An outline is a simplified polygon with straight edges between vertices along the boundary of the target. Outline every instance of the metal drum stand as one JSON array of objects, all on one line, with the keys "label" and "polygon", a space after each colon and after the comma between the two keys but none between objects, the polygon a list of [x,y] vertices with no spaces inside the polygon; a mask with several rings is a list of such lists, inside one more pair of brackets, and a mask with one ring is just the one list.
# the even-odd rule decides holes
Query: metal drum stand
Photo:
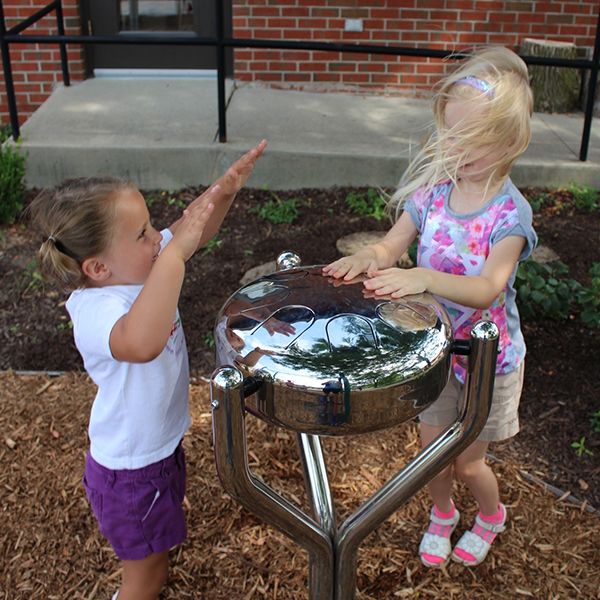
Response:
[{"label": "metal drum stand", "polygon": [[[473,327],[470,340],[454,341],[448,317],[441,304],[427,294],[395,300],[365,295],[360,280],[344,286],[321,275],[321,267],[300,267],[298,257],[288,252],[278,257],[278,271],[239,289],[225,304],[218,317],[215,337],[218,367],[210,378],[215,459],[223,488],[257,517],[272,525],[306,549],[309,555],[309,599],[314,600],[350,600],[355,597],[358,547],[364,539],[475,440],[487,420],[491,404],[499,333],[494,323],[483,320]],[[467,372],[465,409],[459,420],[447,428],[338,527],[319,435],[345,435],[381,430],[409,420],[435,401],[450,377],[452,355],[466,360]],[[297,432],[308,497],[313,513],[310,517],[250,473],[244,421],[248,412],[272,424]]]}]

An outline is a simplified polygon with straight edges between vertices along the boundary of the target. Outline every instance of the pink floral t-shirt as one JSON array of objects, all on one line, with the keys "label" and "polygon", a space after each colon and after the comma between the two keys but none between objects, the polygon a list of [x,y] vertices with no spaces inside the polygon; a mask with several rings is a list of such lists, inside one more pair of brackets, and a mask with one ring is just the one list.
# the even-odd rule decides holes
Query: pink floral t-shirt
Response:
[{"label": "pink floral t-shirt", "polygon": [[[492,247],[507,236],[519,236],[525,238],[525,245],[519,260],[525,260],[533,250],[537,241],[537,237],[532,225],[532,211],[527,201],[509,179],[496,196],[477,212],[461,214],[454,212],[449,205],[449,198],[453,185],[451,181],[442,182],[429,190],[420,189],[406,202],[404,209],[411,217],[419,232],[417,262],[418,266],[452,274],[472,276],[480,274]],[[473,325],[482,319],[493,320],[498,327],[500,334],[496,374],[507,374],[517,369],[525,355],[525,345],[520,326],[514,283],[517,268],[516,264],[505,287],[488,309],[482,310],[460,305],[443,298],[439,298],[447,310],[453,325],[455,339],[468,339]],[[453,359],[454,373],[461,382],[465,381],[466,365],[465,357],[455,355]]]}]

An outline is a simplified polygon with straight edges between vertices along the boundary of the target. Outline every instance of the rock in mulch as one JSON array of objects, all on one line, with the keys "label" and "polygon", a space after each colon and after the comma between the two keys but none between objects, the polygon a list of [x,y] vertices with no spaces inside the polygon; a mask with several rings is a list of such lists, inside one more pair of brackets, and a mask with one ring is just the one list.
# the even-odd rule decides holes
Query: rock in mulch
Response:
[{"label": "rock in mulch", "polygon": [[[378,242],[384,237],[387,232],[383,231],[367,231],[354,233],[343,237],[337,240],[336,245],[339,252],[344,256],[348,256],[357,252],[367,246]],[[405,253],[398,262],[398,266],[405,268],[409,268],[413,266],[413,261],[409,258],[408,253]]]},{"label": "rock in mulch", "polygon": [[542,245],[538,245],[532,252],[531,258],[538,263],[545,264],[560,260],[559,255],[553,250],[550,247]]},{"label": "rock in mulch", "polygon": [[[0,432],[0,515],[0,548],[1,598],[13,600],[108,600],[119,586],[120,568],[105,540],[98,534],[80,481],[87,445],[86,424],[95,389],[86,375],[73,373],[51,378],[44,376],[18,376],[10,372],[0,374]],[[509,510],[508,530],[500,534],[486,562],[472,570],[453,563],[441,570],[425,569],[415,553],[428,518],[429,500],[422,490],[364,541],[359,552],[357,600],[418,599],[597,598],[600,575],[600,518],[547,493],[541,486],[522,477],[521,466],[507,460],[501,449],[495,453],[502,462],[493,467],[499,478],[502,497]],[[189,539],[172,553],[171,574],[162,599],[241,600],[301,600],[307,597],[307,554],[295,543],[254,517],[222,491],[214,466],[211,439],[210,399],[206,382],[191,384],[192,426],[184,440],[188,464],[187,512]],[[418,438],[414,422],[384,432],[323,440],[333,496],[341,523],[419,451]],[[295,433],[273,428],[248,415],[246,422],[252,472],[307,513],[308,509]],[[463,514],[456,536],[471,524],[475,514],[474,502],[459,485],[455,499]]]},{"label": "rock in mulch", "polygon": [[276,272],[276,261],[269,261],[269,262],[261,264],[246,271],[240,280],[240,285],[245,285],[252,282],[260,277]]}]

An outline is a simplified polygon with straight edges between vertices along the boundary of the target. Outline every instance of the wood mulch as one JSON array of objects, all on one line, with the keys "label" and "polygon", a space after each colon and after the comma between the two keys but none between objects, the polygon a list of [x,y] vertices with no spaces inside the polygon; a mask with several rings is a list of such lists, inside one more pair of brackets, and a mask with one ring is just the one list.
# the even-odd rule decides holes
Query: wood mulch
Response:
[{"label": "wood mulch", "polygon": [[[97,531],[80,481],[87,444],[86,426],[95,388],[84,374],[70,373],[57,377],[17,375],[9,371],[0,375],[0,600],[109,599],[119,584],[120,571],[111,549]],[[366,539],[359,554],[357,600],[405,598],[456,599],[557,598],[600,598],[600,517],[547,491],[542,484],[526,475],[532,469],[504,453],[502,446],[494,449],[497,473],[510,518],[507,531],[499,536],[487,561],[473,570],[453,563],[443,570],[424,569],[415,552],[428,515],[428,500],[422,491]],[[223,492],[216,474],[212,453],[209,394],[207,382],[195,381],[191,387],[192,427],[185,440],[189,477],[186,503],[190,538],[173,552],[171,576],[163,599],[299,599],[307,597],[307,557],[304,551],[274,529],[258,521]],[[323,440],[335,502],[342,521],[419,450],[415,424],[407,424],[388,431],[356,437]],[[301,469],[294,435],[249,418],[247,424],[252,472],[307,512]],[[458,492],[457,499],[463,514],[459,532],[472,521],[476,509],[468,495]]]}]

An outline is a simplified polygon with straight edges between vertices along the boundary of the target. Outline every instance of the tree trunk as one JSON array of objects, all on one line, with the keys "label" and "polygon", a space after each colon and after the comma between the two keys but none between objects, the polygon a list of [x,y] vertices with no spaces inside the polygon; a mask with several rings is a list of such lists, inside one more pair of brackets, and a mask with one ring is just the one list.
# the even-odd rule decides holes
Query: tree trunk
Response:
[{"label": "tree trunk", "polygon": [[[581,77],[580,70],[575,68],[528,65],[534,97],[534,110],[542,112],[554,112],[563,113],[578,109],[581,84]],[[525,38],[521,46],[520,54],[524,56],[535,56],[573,59],[577,57],[577,50],[575,45],[571,43],[539,39]]]}]

